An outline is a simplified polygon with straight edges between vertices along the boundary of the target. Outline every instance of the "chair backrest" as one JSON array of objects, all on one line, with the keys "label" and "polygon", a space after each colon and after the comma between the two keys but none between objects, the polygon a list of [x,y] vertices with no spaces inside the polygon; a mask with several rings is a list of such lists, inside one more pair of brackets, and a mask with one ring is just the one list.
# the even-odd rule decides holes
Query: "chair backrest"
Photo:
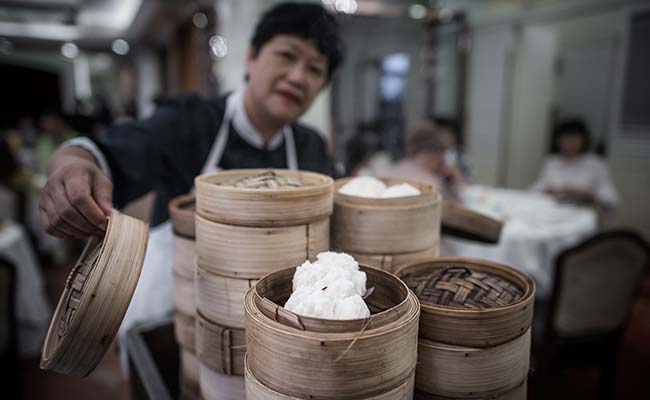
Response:
[{"label": "chair backrest", "polygon": [[618,230],[598,234],[575,247],[565,251],[558,256],[556,264],[554,291],[549,322],[551,330],[558,336],[567,337],[608,334],[615,333],[624,326],[634,301],[640,289],[644,275],[650,262],[650,248],[643,238],[632,231]]}]

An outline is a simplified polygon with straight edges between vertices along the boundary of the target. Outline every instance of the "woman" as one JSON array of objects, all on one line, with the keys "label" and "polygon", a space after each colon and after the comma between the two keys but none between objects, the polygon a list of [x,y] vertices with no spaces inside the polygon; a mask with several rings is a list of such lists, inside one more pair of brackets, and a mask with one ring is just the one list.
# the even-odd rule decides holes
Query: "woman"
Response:
[{"label": "woman", "polygon": [[48,164],[48,180],[41,197],[41,220],[48,234],[67,238],[85,238],[92,235],[102,235],[106,228],[106,218],[114,204],[119,208],[153,190],[156,195],[151,218],[152,231],[142,274],[132,302],[123,322],[121,333],[135,322],[158,319],[170,315],[173,309],[171,291],[171,228],[167,205],[174,196],[191,192],[195,175],[222,169],[249,168],[283,168],[309,170],[329,174],[333,172],[333,164],[324,142],[317,132],[296,122],[309,108],[318,94],[328,83],[341,61],[341,42],[335,17],[318,4],[282,3],[265,12],[256,28],[248,50],[245,75],[247,83],[243,89],[224,97],[205,99],[195,96],[184,96],[161,102],[155,114],[149,119],[113,126],[107,133],[105,139],[94,142],[88,139],[72,140],[56,152]]},{"label": "woman", "polygon": [[606,163],[596,155],[589,153],[590,135],[587,127],[583,121],[577,119],[564,121],[556,127],[553,138],[552,154],[546,159],[539,177],[531,189],[535,191],[543,192],[561,201],[600,207],[606,209],[612,209],[619,204],[619,195],[613,183]]}]

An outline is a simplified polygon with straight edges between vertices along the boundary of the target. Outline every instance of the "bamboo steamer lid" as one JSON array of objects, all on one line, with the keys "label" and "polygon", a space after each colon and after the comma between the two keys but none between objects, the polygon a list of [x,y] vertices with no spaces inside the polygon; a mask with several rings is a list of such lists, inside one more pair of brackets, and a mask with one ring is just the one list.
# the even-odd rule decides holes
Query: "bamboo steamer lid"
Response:
[{"label": "bamboo steamer lid", "polygon": [[176,234],[187,238],[192,239],[195,237],[194,215],[196,207],[195,198],[193,195],[181,195],[174,198],[170,201],[168,206],[173,229]]},{"label": "bamboo steamer lid", "polygon": [[[236,169],[200,175],[195,179],[197,213],[209,220],[232,225],[262,227],[302,225],[329,217],[332,213],[333,179],[325,175],[311,172],[274,169]],[[243,178],[259,176],[265,174],[273,174],[283,179],[299,182],[305,186],[268,188],[262,189],[230,186],[230,183]]]},{"label": "bamboo steamer lid", "polygon": [[106,233],[103,239],[93,238],[88,241],[80,258],[70,273],[59,302],[54,313],[43,348],[40,365],[42,369],[78,376],[86,376],[92,372],[112,343],[133,295],[143,265],[148,239],[148,224],[114,210],[109,217]]},{"label": "bamboo steamer lid", "polygon": [[443,201],[442,206],[442,213],[441,228],[442,232],[449,235],[480,242],[491,243],[498,243],[502,230],[503,222],[496,220],[485,215],[448,201]]},{"label": "bamboo steamer lid", "polygon": [[[460,346],[483,348],[496,346],[510,341],[524,334],[532,323],[535,288],[534,282],[522,272],[505,265],[484,260],[460,257],[441,257],[427,259],[404,265],[395,274],[403,280],[420,296],[421,311],[419,337],[436,342]],[[440,301],[436,303],[421,297],[421,289],[431,294],[433,299],[440,294]],[[452,269],[460,270],[457,275]]]}]

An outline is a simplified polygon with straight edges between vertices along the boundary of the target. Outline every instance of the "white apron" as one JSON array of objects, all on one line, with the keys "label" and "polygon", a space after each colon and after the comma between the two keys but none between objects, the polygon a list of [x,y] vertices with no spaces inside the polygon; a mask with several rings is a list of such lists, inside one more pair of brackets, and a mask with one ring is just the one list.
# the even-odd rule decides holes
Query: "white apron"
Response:
[{"label": "white apron", "polygon": [[[173,291],[172,256],[173,240],[172,225],[170,219],[150,230],[147,250],[140,278],[133,297],[119,330],[119,336],[122,343],[121,354],[123,371],[127,374],[128,363],[124,347],[125,333],[137,323],[158,321],[172,317],[174,308],[172,295]],[[205,164],[202,169],[202,173],[216,172],[220,170],[218,166],[223,155],[229,134],[229,128],[238,102],[242,101],[243,91],[238,91],[227,97],[226,108],[222,122]],[[283,131],[288,168],[292,170],[298,170],[297,154],[292,130],[290,126],[284,126]]]}]

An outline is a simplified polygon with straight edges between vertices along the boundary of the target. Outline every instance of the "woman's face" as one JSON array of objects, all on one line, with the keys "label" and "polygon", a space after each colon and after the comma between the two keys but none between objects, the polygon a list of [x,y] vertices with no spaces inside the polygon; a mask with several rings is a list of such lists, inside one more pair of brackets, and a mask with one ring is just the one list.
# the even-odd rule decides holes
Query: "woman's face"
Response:
[{"label": "woman's face", "polygon": [[255,55],[251,48],[247,60],[248,86],[246,90],[250,90],[256,107],[269,118],[282,124],[293,123],[309,108],[315,98],[326,83],[328,63],[327,58],[319,52],[313,42],[296,36],[285,34],[275,36],[261,47]]},{"label": "woman's face", "polygon": [[584,141],[581,135],[577,132],[570,132],[562,135],[559,139],[558,143],[560,154],[566,157],[574,157],[580,154],[584,146]]}]

